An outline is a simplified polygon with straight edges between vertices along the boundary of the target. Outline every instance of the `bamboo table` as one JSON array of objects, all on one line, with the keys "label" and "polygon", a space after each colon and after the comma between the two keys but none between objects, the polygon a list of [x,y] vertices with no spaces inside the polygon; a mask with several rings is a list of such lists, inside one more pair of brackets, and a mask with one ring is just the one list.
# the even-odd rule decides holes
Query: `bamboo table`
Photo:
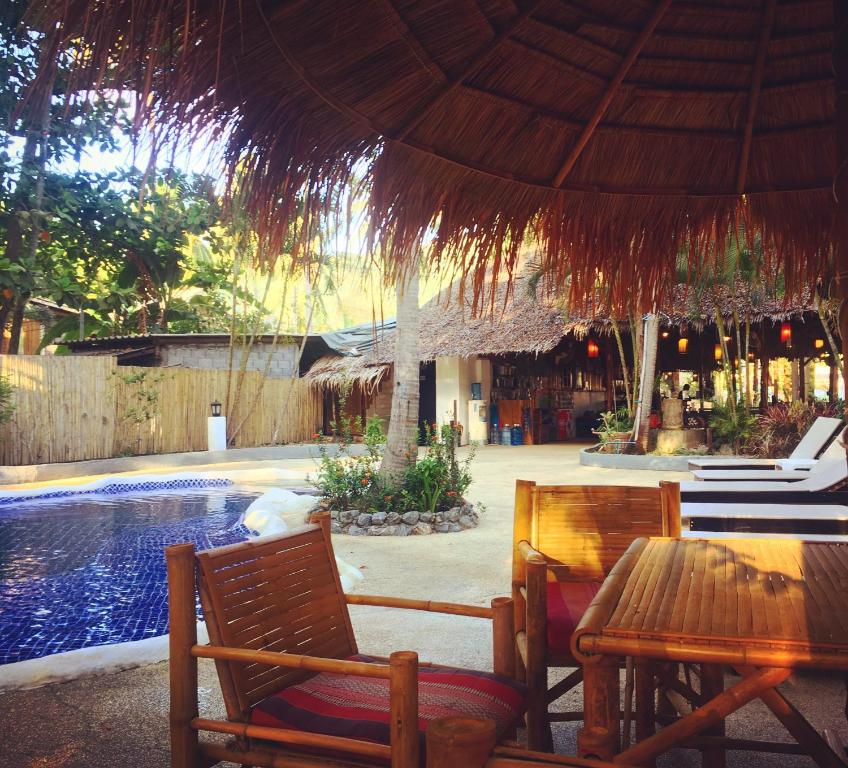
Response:
[{"label": "bamboo table", "polygon": [[[686,746],[703,749],[705,765],[722,766],[727,747],[808,754],[821,766],[834,768],[846,763],[776,688],[797,668],[818,668],[848,672],[848,544],[761,539],[707,540],[665,538],[636,540],[613,569],[573,635],[572,650],[584,667],[584,726],[578,738],[579,754],[639,765],[651,764],[655,757],[673,747]],[[652,703],[654,673],[664,661],[702,665],[701,692],[695,696],[697,708],[656,733]],[[725,739],[723,719],[756,698],[762,699],[799,745]],[[633,657],[637,670],[636,691],[644,706],[637,704],[635,744],[616,755],[619,748],[619,666],[622,657]],[[722,665],[734,666],[742,679],[723,691]]]}]

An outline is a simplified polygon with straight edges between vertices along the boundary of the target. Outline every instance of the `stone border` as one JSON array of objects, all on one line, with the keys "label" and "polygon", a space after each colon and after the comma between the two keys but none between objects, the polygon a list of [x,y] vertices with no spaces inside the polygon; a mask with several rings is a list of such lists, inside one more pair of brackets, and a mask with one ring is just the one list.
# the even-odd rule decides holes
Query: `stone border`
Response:
[{"label": "stone border", "polygon": [[427,535],[434,533],[455,533],[476,527],[479,523],[479,512],[467,502],[444,511],[434,513],[411,511],[405,513],[389,512],[362,513],[357,510],[330,510],[332,533],[356,536],[394,536]]},{"label": "stone border", "polygon": [[704,456],[696,455],[679,455],[661,456],[600,453],[592,450],[595,446],[579,450],[579,460],[581,465],[613,469],[689,472],[688,464],[690,460],[700,459]]}]

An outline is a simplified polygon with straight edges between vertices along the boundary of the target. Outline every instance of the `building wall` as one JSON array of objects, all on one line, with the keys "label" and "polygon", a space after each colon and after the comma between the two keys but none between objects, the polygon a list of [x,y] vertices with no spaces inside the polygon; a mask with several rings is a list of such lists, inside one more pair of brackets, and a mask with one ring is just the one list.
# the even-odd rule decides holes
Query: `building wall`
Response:
[{"label": "building wall", "polygon": [[388,374],[380,385],[375,396],[370,401],[366,411],[366,417],[377,416],[383,420],[383,426],[387,431],[391,413],[391,407],[393,392],[393,376]]},{"label": "building wall", "polygon": [[[226,370],[229,364],[229,346],[225,344],[171,344],[161,347],[162,366],[179,366],[192,369],[203,369]],[[296,370],[298,345],[290,344],[278,344],[274,352],[268,374],[270,378],[290,378]],[[265,370],[270,344],[256,343],[250,351],[247,363],[247,370],[261,372]],[[240,346],[236,346],[233,359],[233,369],[239,370],[242,351]]]},{"label": "building wall", "polygon": [[441,424],[447,424],[452,420],[455,400],[458,421],[463,425],[462,444],[468,444],[468,430],[469,402],[471,398],[471,382],[480,382],[482,386],[482,398],[488,402],[491,393],[492,373],[491,360],[478,357],[468,358],[448,357],[436,358],[436,409],[437,421]]}]

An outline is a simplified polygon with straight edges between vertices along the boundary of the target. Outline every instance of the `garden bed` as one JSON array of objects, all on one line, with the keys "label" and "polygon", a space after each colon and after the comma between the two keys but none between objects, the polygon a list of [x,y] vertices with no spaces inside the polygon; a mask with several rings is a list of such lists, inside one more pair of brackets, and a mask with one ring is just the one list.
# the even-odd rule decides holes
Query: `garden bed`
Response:
[{"label": "garden bed", "polygon": [[388,511],[361,512],[355,509],[339,510],[330,510],[332,532],[338,534],[380,536],[399,536],[453,533],[476,527],[479,523],[479,514],[472,504],[464,503],[443,511],[431,512],[420,512],[414,509],[403,513]]}]

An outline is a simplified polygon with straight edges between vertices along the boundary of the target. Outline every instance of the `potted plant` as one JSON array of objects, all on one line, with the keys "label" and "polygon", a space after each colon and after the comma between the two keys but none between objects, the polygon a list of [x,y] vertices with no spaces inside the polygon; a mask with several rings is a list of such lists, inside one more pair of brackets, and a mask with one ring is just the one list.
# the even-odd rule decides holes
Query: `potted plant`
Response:
[{"label": "potted plant", "polygon": [[599,437],[601,444],[605,444],[611,442],[624,442],[630,440],[632,432],[634,420],[626,408],[621,408],[615,411],[608,411],[600,413],[600,420],[597,428],[592,432]]}]

